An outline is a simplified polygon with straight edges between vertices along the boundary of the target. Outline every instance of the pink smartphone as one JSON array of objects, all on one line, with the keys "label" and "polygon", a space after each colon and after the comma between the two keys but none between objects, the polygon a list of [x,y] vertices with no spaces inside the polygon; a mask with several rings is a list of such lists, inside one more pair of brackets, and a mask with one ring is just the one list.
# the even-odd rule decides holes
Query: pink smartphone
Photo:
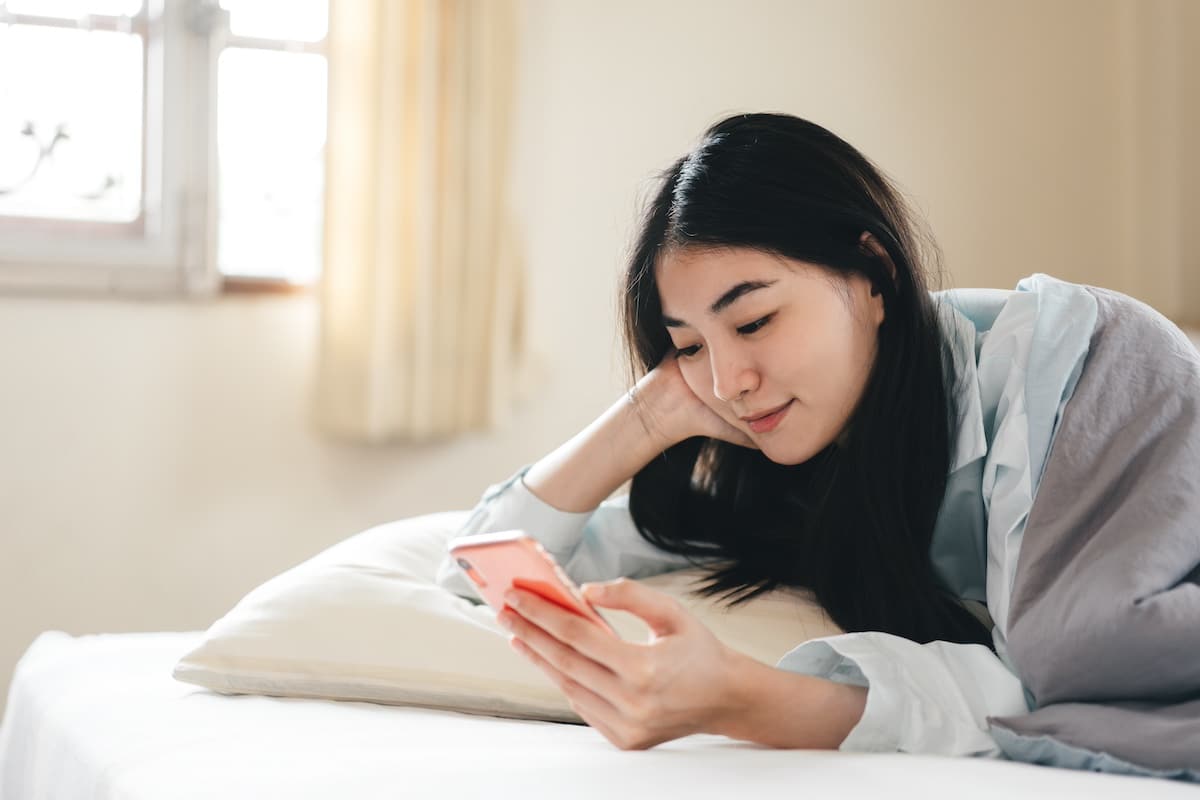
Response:
[{"label": "pink smartphone", "polygon": [[449,549],[457,564],[474,584],[487,603],[498,613],[506,606],[503,596],[510,586],[535,593],[547,600],[598,625],[613,635],[617,634],[602,616],[583,596],[580,590],[539,542],[519,530],[463,536],[451,542]]}]

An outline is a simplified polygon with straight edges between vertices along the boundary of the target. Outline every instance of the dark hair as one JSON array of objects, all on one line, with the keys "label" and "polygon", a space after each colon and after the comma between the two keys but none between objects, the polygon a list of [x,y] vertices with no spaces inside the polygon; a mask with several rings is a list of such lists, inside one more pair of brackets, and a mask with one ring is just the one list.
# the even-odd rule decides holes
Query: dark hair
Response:
[{"label": "dark hair", "polygon": [[[625,278],[622,316],[634,379],[675,352],[663,322],[654,265],[666,251],[690,247],[749,248],[817,265],[835,276],[864,275],[882,295],[886,317],[879,328],[876,361],[844,436],[804,463],[781,466],[759,452],[699,436],[675,444],[637,473],[631,484],[629,508],[642,537],[663,550],[711,559],[702,595],[722,594],[732,605],[782,586],[806,588],[844,631],[880,630],[920,642],[939,640],[992,644],[988,630],[942,583],[931,562],[929,546],[946,485],[954,424],[944,379],[951,367],[922,264],[924,253],[911,212],[883,174],[852,146],[816,124],[786,114],[739,114],[711,126],[697,147],[666,170],[645,214]],[[896,271],[860,244],[861,233],[868,232],[884,247]]]}]

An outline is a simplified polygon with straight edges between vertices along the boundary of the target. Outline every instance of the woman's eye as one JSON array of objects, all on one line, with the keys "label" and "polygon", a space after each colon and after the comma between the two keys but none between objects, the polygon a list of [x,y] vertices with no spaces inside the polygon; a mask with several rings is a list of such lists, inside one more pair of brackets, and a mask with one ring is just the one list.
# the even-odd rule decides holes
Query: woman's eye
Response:
[{"label": "woman's eye", "polygon": [[760,329],[766,324],[768,323],[774,314],[766,316],[746,325],[742,326],[737,329],[739,333],[745,335],[753,333]]},{"label": "woman's eye", "polygon": [[700,350],[700,345],[695,345],[684,348],[677,348],[677,357],[684,358],[690,357],[696,354]]}]

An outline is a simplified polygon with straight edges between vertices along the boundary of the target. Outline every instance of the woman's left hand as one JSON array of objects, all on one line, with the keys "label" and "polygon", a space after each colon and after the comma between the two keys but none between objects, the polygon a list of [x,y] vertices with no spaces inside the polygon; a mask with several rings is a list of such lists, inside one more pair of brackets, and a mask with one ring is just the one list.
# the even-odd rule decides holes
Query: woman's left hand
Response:
[{"label": "woman's left hand", "polygon": [[513,632],[512,645],[547,674],[565,694],[573,710],[620,749],[647,749],[661,743],[698,732],[719,732],[740,706],[735,700],[737,665],[745,656],[725,646],[673,597],[624,578],[609,582],[583,585],[584,596],[597,607],[623,610],[640,617],[653,632],[646,644],[621,641],[591,622],[524,590],[513,590],[506,596],[507,608],[498,615],[498,621]]}]

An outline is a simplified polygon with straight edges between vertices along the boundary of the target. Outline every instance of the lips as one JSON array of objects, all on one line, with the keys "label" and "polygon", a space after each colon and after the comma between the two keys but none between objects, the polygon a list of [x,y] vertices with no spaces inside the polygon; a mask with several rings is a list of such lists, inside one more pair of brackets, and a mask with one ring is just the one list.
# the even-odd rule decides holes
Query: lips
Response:
[{"label": "lips", "polygon": [[777,407],[753,414],[741,417],[739,418],[746,422],[751,422],[759,420],[776,413],[780,411],[791,403],[790,400]]},{"label": "lips", "polygon": [[781,406],[756,416],[744,417],[742,418],[754,433],[766,433],[777,427],[788,413],[793,401],[789,401]]}]

